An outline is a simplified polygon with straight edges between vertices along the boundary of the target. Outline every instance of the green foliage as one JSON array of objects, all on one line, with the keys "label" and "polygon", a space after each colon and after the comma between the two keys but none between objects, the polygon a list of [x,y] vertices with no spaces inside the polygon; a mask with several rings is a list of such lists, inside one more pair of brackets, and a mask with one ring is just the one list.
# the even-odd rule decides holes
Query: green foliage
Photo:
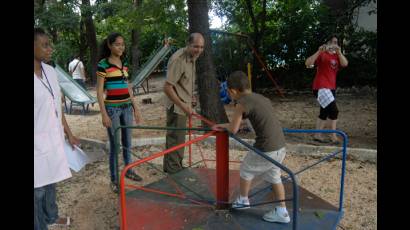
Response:
[{"label": "green foliage", "polygon": [[376,86],[377,66],[377,35],[375,32],[371,32],[362,30],[352,31],[350,36],[347,39],[347,44],[345,47],[346,53],[346,57],[349,61],[349,67],[341,71],[338,77],[338,83],[340,86],[365,85]]},{"label": "green foliage", "polygon": [[80,16],[74,12],[75,6],[75,1],[64,1],[58,2],[58,1],[51,3],[49,1],[45,1],[44,7],[36,6],[34,9],[34,17],[36,26],[42,27],[48,30],[59,31],[66,31],[73,32],[79,28]]},{"label": "green foliage", "polygon": [[59,65],[67,70],[67,65],[70,60],[72,60],[72,58],[74,54],[72,48],[72,47],[76,47],[77,45],[74,40],[65,39],[61,39],[59,42],[54,45],[54,51],[52,55],[52,59],[53,59],[55,63],[59,64]]},{"label": "green foliage", "polygon": [[[141,0],[142,4],[137,7],[133,6],[134,0],[120,0],[110,1],[98,0],[90,7],[86,8],[82,5],[80,0],[48,1],[46,0],[43,8],[35,1],[34,18],[36,25],[45,28],[51,34],[55,36],[53,58],[55,62],[62,66],[66,66],[73,54],[80,50],[80,23],[81,17],[80,12],[86,10],[92,14],[96,31],[98,44],[111,32],[118,32],[123,35],[126,43],[128,56],[130,57],[131,39],[132,30],[136,30],[140,32],[139,43],[139,48],[142,53],[141,64],[145,62],[149,55],[160,46],[165,38],[171,37],[175,39],[175,45],[180,47],[185,45],[185,41],[187,34],[188,23],[187,10],[184,0]],[[85,65],[89,67],[89,51],[85,51]]]},{"label": "green foliage", "polygon": [[[254,44],[259,44],[257,48],[273,72],[274,76],[281,86],[288,88],[310,88],[315,73],[315,69],[306,69],[304,63],[307,57],[316,52],[319,46],[323,44],[328,36],[334,33],[341,35],[340,40],[344,39],[350,41],[349,45],[341,47],[346,51],[350,66],[339,73],[338,80],[341,86],[347,86],[369,84],[375,84],[376,74],[376,33],[355,31],[351,24],[350,11],[337,18],[331,13],[328,8],[316,0],[299,0],[287,1],[283,0],[271,1],[266,1],[266,18],[263,17],[263,0],[251,1],[252,11],[257,22],[257,29],[252,22],[246,0],[235,1],[223,0],[213,0],[213,7],[219,16],[224,16],[228,18],[225,27],[226,31],[247,33],[253,40]],[[225,60],[218,68],[224,68],[229,71],[235,64],[229,62],[239,62],[234,58],[225,58],[229,55],[221,52],[227,52],[223,45],[219,53],[214,51],[215,59]],[[271,87],[272,85],[266,74],[262,72],[259,65],[253,67],[253,75],[258,78],[257,87]],[[360,4],[366,4],[362,1],[356,1],[351,3],[349,7]],[[236,43],[232,42],[231,49],[241,49]],[[262,35],[259,41],[255,41],[258,31]],[[224,40],[219,38],[218,43],[224,44]],[[266,29],[261,31],[264,23]],[[241,42],[246,44],[246,39]],[[362,49],[367,49],[366,53]]]},{"label": "green foliage", "polygon": [[211,37],[213,42],[212,44],[214,63],[216,70],[218,79],[224,81],[228,75],[232,72],[236,70],[241,70],[247,73],[247,63],[252,63],[252,55],[244,39],[239,37],[233,36],[226,36],[219,34],[211,33]]},{"label": "green foliage", "polygon": [[[284,0],[266,1],[265,12],[263,6],[264,0],[256,0],[252,1],[244,0],[233,1],[229,0],[211,0],[211,9],[219,15],[227,18],[224,30],[231,32],[242,32],[249,35],[269,67],[273,70],[273,75],[280,85],[289,88],[309,88],[315,73],[315,69],[306,69],[304,65],[305,59],[314,53],[323,42],[328,35],[337,32],[346,43],[342,47],[349,62],[349,67],[341,70],[338,77],[338,86],[365,85],[375,85],[377,72],[376,54],[377,34],[371,32],[357,31],[351,23],[352,14],[348,12],[341,17],[335,18],[328,9],[317,0],[296,0],[288,1]],[[157,49],[165,38],[170,37],[175,39],[175,45],[179,47],[184,46],[188,31],[188,21],[186,0],[141,0],[138,7],[134,6],[134,0],[97,0],[94,5],[86,9],[93,16],[98,42],[114,31],[123,34],[127,46],[129,57],[131,49],[131,35],[133,30],[139,31],[139,48],[142,55],[139,64],[143,64],[153,51]],[[80,42],[80,12],[85,10],[80,0],[68,0],[56,1],[46,0],[43,6],[40,5],[42,1],[35,1],[34,14],[35,24],[44,28],[50,33],[55,47],[53,57],[58,64],[65,66],[72,55],[82,49],[87,48],[87,44]],[[224,36],[212,34],[214,62],[216,66],[218,77],[223,78],[231,72],[238,69],[246,71],[246,63],[253,63],[253,76],[257,78],[256,85],[262,87],[271,87],[272,83],[255,62],[245,39],[231,36]],[[374,0],[356,0],[348,2],[348,8],[369,3]],[[255,17],[256,27],[250,16],[247,3],[251,3],[251,9]],[[89,66],[89,51],[84,51],[86,66]]]}]

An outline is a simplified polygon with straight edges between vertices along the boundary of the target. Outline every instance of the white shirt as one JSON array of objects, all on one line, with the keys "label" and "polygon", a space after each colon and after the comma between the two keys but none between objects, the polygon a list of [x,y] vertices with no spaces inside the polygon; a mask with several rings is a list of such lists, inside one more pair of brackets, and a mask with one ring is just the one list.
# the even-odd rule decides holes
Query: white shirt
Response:
[{"label": "white shirt", "polygon": [[[84,65],[83,64],[80,60],[76,59],[75,59],[69,63],[69,68],[68,66],[69,71],[73,71],[74,70],[73,74],[72,72],[73,79],[81,79],[85,80],[85,76],[83,74],[82,70],[84,69]],[[76,64],[78,63],[78,65]],[[76,66],[77,65],[77,68]]]},{"label": "white shirt", "polygon": [[[59,85],[57,79],[57,74],[53,68],[49,65],[41,63],[44,71],[42,74],[43,78],[41,81],[34,73],[34,188],[42,187],[46,185],[56,183],[72,176],[68,164],[64,150],[64,136],[62,123],[61,94]],[[50,92],[45,86],[49,87],[48,81],[54,95],[54,99]]]}]

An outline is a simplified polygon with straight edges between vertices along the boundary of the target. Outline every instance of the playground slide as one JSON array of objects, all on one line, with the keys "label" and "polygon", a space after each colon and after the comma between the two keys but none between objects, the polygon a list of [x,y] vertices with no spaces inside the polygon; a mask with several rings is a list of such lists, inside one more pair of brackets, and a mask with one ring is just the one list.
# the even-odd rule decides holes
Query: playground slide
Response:
[{"label": "playground slide", "polygon": [[82,105],[92,104],[97,102],[96,98],[89,94],[89,92],[81,87],[78,83],[74,81],[70,75],[63,70],[60,66],[56,64],[55,70],[56,70],[60,87],[62,90],[65,96],[72,102]]},{"label": "playground slide", "polygon": [[[85,105],[92,104],[97,102],[96,98],[91,95],[76,82],[72,78],[68,73],[63,70],[60,66],[56,64],[55,70],[56,70],[58,77],[59,84],[65,96],[73,103],[82,105],[85,110]],[[167,44],[162,47],[158,48],[148,59],[148,60],[132,78],[132,82],[133,88],[140,86],[145,79],[153,72],[158,65],[165,57],[171,50],[171,46]],[[70,108],[71,111],[71,105]]]},{"label": "playground slide", "polygon": [[157,49],[148,59],[148,60],[132,78],[132,84],[134,89],[142,84],[145,79],[152,73],[159,64],[166,56],[171,50],[171,46],[169,45],[164,45],[164,46]]}]

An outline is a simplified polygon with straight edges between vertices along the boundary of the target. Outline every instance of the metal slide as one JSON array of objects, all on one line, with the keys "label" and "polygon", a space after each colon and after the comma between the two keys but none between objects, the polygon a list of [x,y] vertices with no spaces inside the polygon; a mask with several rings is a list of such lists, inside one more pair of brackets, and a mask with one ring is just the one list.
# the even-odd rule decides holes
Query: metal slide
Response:
[{"label": "metal slide", "polygon": [[[70,114],[73,103],[79,105],[83,107],[83,114],[88,110],[89,104],[93,104],[97,102],[96,98],[89,94],[89,92],[81,87],[78,83],[74,81],[70,75],[66,72],[58,65],[56,64],[55,70],[58,74],[58,78],[59,84],[64,94],[70,101]],[[131,81],[134,90],[143,83],[143,82],[155,69],[171,50],[171,46],[167,44],[155,50],[148,59],[136,74],[132,76]],[[67,105],[66,110],[67,112]]]},{"label": "metal slide", "polygon": [[143,66],[132,76],[131,81],[134,90],[141,85],[146,78],[150,75],[166,56],[171,50],[171,46],[167,44],[159,48],[149,57],[147,62],[145,62]]},{"label": "metal slide", "polygon": [[[59,84],[65,97],[67,97],[70,101],[70,114],[73,103],[79,105],[83,107],[83,114],[87,111],[88,111],[89,104],[93,104],[97,102],[96,98],[92,96],[89,92],[81,87],[78,83],[73,80],[73,78],[58,65],[56,63],[55,71],[56,69]],[[66,107],[66,112],[67,110],[67,105]]]}]

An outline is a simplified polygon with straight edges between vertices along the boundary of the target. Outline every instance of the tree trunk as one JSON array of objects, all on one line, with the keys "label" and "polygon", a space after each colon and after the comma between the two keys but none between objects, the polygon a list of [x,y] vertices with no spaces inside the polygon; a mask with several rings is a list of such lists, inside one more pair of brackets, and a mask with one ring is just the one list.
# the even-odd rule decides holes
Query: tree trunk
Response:
[{"label": "tree trunk", "polygon": [[97,59],[98,51],[95,28],[92,17],[91,7],[90,4],[90,0],[82,0],[82,16],[84,20],[86,31],[86,33],[87,43],[90,49],[90,72],[91,82],[94,83],[96,82],[96,78],[97,64],[98,60]]},{"label": "tree trunk", "polygon": [[[251,20],[252,26],[253,26],[252,41],[251,45],[252,44],[257,53],[261,54],[260,50],[261,42],[262,39],[266,29],[266,9],[267,1],[263,0],[262,5],[262,12],[260,12],[256,17],[255,15],[253,7],[253,1],[249,0],[245,0],[245,6]],[[252,77],[253,75],[251,82],[253,92],[257,87],[257,76],[262,72],[256,68],[257,66],[261,67],[260,63],[258,62],[256,58],[254,58],[252,64],[254,68],[252,68]],[[260,21],[258,23],[258,18]],[[259,24],[257,24],[260,23],[260,27]]]},{"label": "tree trunk", "polygon": [[[140,31],[137,29],[132,29],[131,34],[131,70],[135,72],[136,71],[139,69],[139,65],[141,54],[141,52],[139,48],[139,43]],[[135,10],[139,10],[137,9],[141,6],[142,2],[141,0],[133,0],[133,5]]]},{"label": "tree trunk", "polygon": [[[83,19],[84,18],[81,18],[80,22],[80,26],[79,43],[79,52],[80,60],[82,60],[84,65],[87,65],[85,64],[89,62],[88,61],[85,57],[86,57],[86,53],[88,45],[87,43],[87,39],[85,27],[85,23]],[[87,69],[86,68],[86,73],[87,71],[88,75],[90,74]]]},{"label": "tree trunk", "polygon": [[205,39],[205,45],[203,54],[199,58],[196,65],[199,96],[199,100],[201,108],[201,114],[207,118],[218,123],[226,123],[228,120],[224,107],[219,96],[219,87],[216,76],[216,73],[212,57],[211,36],[210,38],[209,26],[208,9],[207,0],[188,0],[187,3],[188,7],[189,25],[189,33],[197,32],[201,33]]},{"label": "tree trunk", "polygon": [[131,41],[132,41],[131,48],[131,70],[135,72],[136,71],[139,69],[139,63],[141,55],[141,52],[139,48],[139,39],[140,33],[138,30],[134,29],[133,28],[131,35],[132,36]]}]

